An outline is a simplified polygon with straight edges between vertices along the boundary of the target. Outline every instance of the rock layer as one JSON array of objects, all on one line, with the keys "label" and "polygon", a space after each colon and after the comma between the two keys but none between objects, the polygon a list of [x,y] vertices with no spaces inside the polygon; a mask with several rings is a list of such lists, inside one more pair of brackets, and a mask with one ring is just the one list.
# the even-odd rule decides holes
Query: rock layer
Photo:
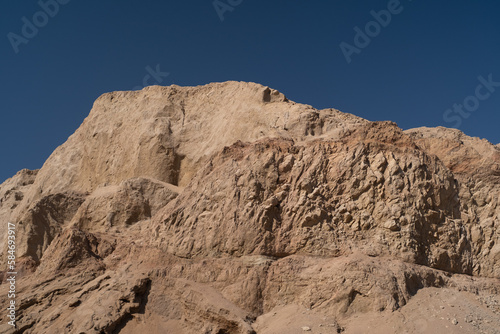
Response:
[{"label": "rock layer", "polygon": [[[500,147],[447,128],[401,130],[393,122],[372,122],[332,109],[319,110],[290,101],[276,90],[253,83],[228,82],[196,87],[154,86],[135,92],[116,92],[102,95],[78,130],[50,156],[40,171],[23,170],[0,186],[0,231],[5,232],[8,220],[17,224],[18,310],[17,329],[2,322],[0,331],[8,333],[197,333],[356,333],[376,324],[382,332],[432,333],[433,329],[452,325],[456,333],[494,333],[500,326],[500,246],[499,233]],[[433,319],[450,308],[455,308],[452,316]],[[8,285],[0,284],[0,294],[7,295]]]}]

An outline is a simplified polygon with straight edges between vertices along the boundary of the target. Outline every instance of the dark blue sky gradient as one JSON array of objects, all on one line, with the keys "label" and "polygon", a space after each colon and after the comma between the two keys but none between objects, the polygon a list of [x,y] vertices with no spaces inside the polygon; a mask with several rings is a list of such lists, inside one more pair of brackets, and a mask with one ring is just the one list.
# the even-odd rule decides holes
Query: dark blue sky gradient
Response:
[{"label": "dark blue sky gradient", "polygon": [[[358,54],[352,54],[352,62],[348,64],[339,46],[342,41],[354,45],[355,25],[363,29],[372,18],[370,11],[387,9],[388,1],[364,1],[244,0],[220,20],[211,0],[173,1],[121,1],[73,0],[59,7],[59,12],[26,44],[21,44],[16,54],[7,36],[10,31],[21,36],[24,16],[33,23],[33,15],[42,10],[37,1],[4,0],[0,17],[1,91],[0,154],[0,182],[24,168],[39,169],[51,152],[74,132],[88,114],[95,99],[105,92],[131,89],[141,85],[149,66],[171,74],[160,84],[196,85],[231,80],[258,82],[279,90],[292,100],[319,108],[333,107],[372,120],[392,120],[405,129],[422,126],[455,126],[443,119],[443,112],[474,94],[480,76],[500,82],[500,4],[499,0],[467,1],[401,0],[402,12],[392,16],[391,22]],[[458,126],[466,134],[485,138],[496,144],[500,142],[500,86]]]}]

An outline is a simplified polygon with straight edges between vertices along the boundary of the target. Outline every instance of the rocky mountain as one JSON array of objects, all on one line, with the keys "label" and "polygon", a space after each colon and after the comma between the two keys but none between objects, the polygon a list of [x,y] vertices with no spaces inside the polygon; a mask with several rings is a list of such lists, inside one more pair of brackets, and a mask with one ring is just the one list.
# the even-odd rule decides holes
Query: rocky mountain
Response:
[{"label": "rocky mountain", "polygon": [[[333,109],[320,110],[290,101],[278,91],[254,83],[228,82],[195,87],[153,86],[137,91],[102,94],[79,129],[56,149],[39,171],[22,170],[0,186],[0,246],[6,251],[7,221],[16,224],[16,280],[17,328],[6,323],[8,300],[2,296],[0,332],[11,333],[243,333],[500,333],[500,146],[445,128],[420,128],[403,131],[393,122],[373,122]],[[4,269],[0,295],[7,296],[9,286]],[[1,269],[7,268],[7,256],[0,258]]]}]

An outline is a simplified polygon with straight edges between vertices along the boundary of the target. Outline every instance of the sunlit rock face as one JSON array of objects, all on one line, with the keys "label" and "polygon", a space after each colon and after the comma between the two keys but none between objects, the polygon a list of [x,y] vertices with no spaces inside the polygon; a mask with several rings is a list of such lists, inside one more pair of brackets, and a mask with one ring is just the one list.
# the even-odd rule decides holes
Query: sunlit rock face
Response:
[{"label": "sunlit rock face", "polygon": [[[436,333],[453,329],[454,333],[496,333],[500,327],[500,240],[499,236],[500,146],[445,128],[422,128],[403,131],[393,122],[372,122],[332,109],[319,110],[288,100],[282,93],[255,83],[227,82],[195,87],[154,86],[138,91],[108,93],[98,98],[86,120],[66,142],[56,149],[39,171],[22,170],[0,186],[0,246],[7,251],[7,221],[16,225],[16,276],[17,329],[1,322],[0,333],[27,333],[358,333],[374,327],[381,333]],[[0,295],[8,295],[7,272],[3,271]],[[0,316],[6,320],[8,298],[2,298]],[[2,270],[8,266],[5,255],[0,260]]]}]

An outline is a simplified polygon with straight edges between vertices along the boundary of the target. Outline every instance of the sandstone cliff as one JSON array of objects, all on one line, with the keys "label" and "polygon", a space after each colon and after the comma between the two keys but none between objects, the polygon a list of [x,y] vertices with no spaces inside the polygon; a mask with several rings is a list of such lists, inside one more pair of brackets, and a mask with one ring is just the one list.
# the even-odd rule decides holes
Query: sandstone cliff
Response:
[{"label": "sandstone cliff", "polygon": [[[222,333],[362,333],[435,333],[497,333],[500,326],[500,148],[484,140],[469,137],[459,131],[442,128],[422,128],[403,131],[391,122],[372,122],[332,109],[320,110],[290,101],[278,91],[253,83],[228,82],[196,87],[147,87],[140,91],[107,93],[100,97],[79,129],[51,155],[39,171],[23,170],[0,186],[0,232],[5,236],[7,220],[17,224],[18,288],[18,329],[0,323],[0,331],[8,333]],[[1,284],[0,294],[6,295],[7,285]],[[5,256],[0,263],[6,269]]]}]

